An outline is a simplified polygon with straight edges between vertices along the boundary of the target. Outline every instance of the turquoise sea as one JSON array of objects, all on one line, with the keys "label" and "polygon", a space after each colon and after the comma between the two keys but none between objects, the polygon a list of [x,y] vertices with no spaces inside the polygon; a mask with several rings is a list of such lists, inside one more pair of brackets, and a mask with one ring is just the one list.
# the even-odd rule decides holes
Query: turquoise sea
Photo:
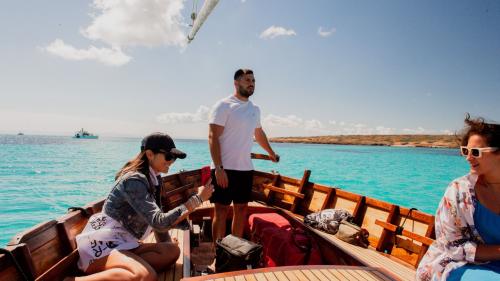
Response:
[{"label": "turquoise sea", "polygon": [[[65,136],[32,136],[0,135],[0,247],[4,247],[13,235],[39,223],[63,215],[69,206],[82,206],[91,201],[104,197],[110,189],[116,171],[139,151],[140,138],[101,138],[97,140],[80,140]],[[468,165],[455,149],[417,148],[397,147],[328,145],[292,144],[273,144],[274,149],[282,156],[279,164],[254,159],[255,168],[264,171],[278,170],[282,175],[300,178],[306,168],[312,170],[311,181],[337,187],[408,207],[415,207],[425,212],[434,213],[438,203],[448,183],[452,180],[467,173]],[[175,163],[171,171],[196,169],[211,162],[206,140],[176,140],[177,147],[188,153],[188,157]],[[253,152],[263,152],[257,145]]]}]

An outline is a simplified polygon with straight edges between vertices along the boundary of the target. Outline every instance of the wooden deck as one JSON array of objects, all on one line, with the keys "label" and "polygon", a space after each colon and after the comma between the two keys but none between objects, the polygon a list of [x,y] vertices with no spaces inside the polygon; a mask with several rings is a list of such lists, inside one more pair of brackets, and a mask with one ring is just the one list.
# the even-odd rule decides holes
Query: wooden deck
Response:
[{"label": "wooden deck", "polygon": [[324,265],[318,265],[314,266],[294,266],[267,268],[232,272],[181,279],[184,281],[259,281],[336,281],[351,280],[355,281],[364,280],[377,281],[379,280],[384,281],[397,280],[392,278],[390,274],[380,269],[372,267],[348,266]]},{"label": "wooden deck", "polygon": [[[177,281],[185,276],[189,276],[190,267],[189,255],[190,249],[189,230],[171,229],[169,232],[170,237],[174,240],[178,240],[178,245],[180,249],[180,255],[175,264],[174,264],[167,270],[158,274],[158,281]],[[155,242],[156,240],[153,232],[144,242]]]}]

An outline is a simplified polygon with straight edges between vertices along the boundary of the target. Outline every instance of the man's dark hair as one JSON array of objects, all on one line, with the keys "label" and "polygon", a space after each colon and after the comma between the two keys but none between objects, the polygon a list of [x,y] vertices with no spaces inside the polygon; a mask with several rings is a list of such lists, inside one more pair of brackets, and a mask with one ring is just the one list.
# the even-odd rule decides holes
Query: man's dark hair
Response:
[{"label": "man's dark hair", "polygon": [[244,75],[249,74],[253,74],[253,71],[250,69],[239,69],[235,72],[234,76],[234,80],[238,80],[240,78]]}]

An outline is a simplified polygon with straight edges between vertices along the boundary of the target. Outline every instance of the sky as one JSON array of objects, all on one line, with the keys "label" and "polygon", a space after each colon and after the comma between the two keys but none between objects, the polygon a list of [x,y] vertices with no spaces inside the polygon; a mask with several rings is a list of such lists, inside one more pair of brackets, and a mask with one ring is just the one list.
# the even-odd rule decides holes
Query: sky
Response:
[{"label": "sky", "polygon": [[269,137],[353,134],[449,134],[461,129],[466,112],[496,122],[500,121],[500,1],[472,0],[345,1],[325,0],[221,0],[190,44],[186,42],[193,7],[202,8],[203,0],[162,0],[24,1],[2,1],[0,12],[0,134],[17,134],[71,135],[82,127],[101,136],[142,136],[155,131],[167,132],[176,138],[208,138],[208,112],[217,101],[234,93],[233,74],[239,68],[252,68],[255,74],[256,88],[251,100],[260,107],[262,126]]}]

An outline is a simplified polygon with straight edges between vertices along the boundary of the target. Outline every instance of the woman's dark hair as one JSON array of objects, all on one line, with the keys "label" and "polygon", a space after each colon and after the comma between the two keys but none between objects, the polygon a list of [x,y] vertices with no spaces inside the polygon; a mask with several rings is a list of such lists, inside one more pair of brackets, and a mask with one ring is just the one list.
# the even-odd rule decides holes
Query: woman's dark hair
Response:
[{"label": "woman's dark hair", "polygon": [[115,176],[115,180],[129,172],[139,172],[145,175],[150,185],[151,185],[149,174],[149,163],[148,159],[146,155],[146,151],[142,151],[135,157],[129,161],[119,170]]},{"label": "woman's dark hair", "polygon": [[[486,141],[488,146],[493,147],[500,147],[500,124],[486,123],[484,118],[480,117],[473,119],[468,112],[464,121],[465,127],[461,133],[461,145],[466,146],[470,137],[473,135],[479,135],[483,137]],[[497,153],[500,153],[498,150]]]}]

